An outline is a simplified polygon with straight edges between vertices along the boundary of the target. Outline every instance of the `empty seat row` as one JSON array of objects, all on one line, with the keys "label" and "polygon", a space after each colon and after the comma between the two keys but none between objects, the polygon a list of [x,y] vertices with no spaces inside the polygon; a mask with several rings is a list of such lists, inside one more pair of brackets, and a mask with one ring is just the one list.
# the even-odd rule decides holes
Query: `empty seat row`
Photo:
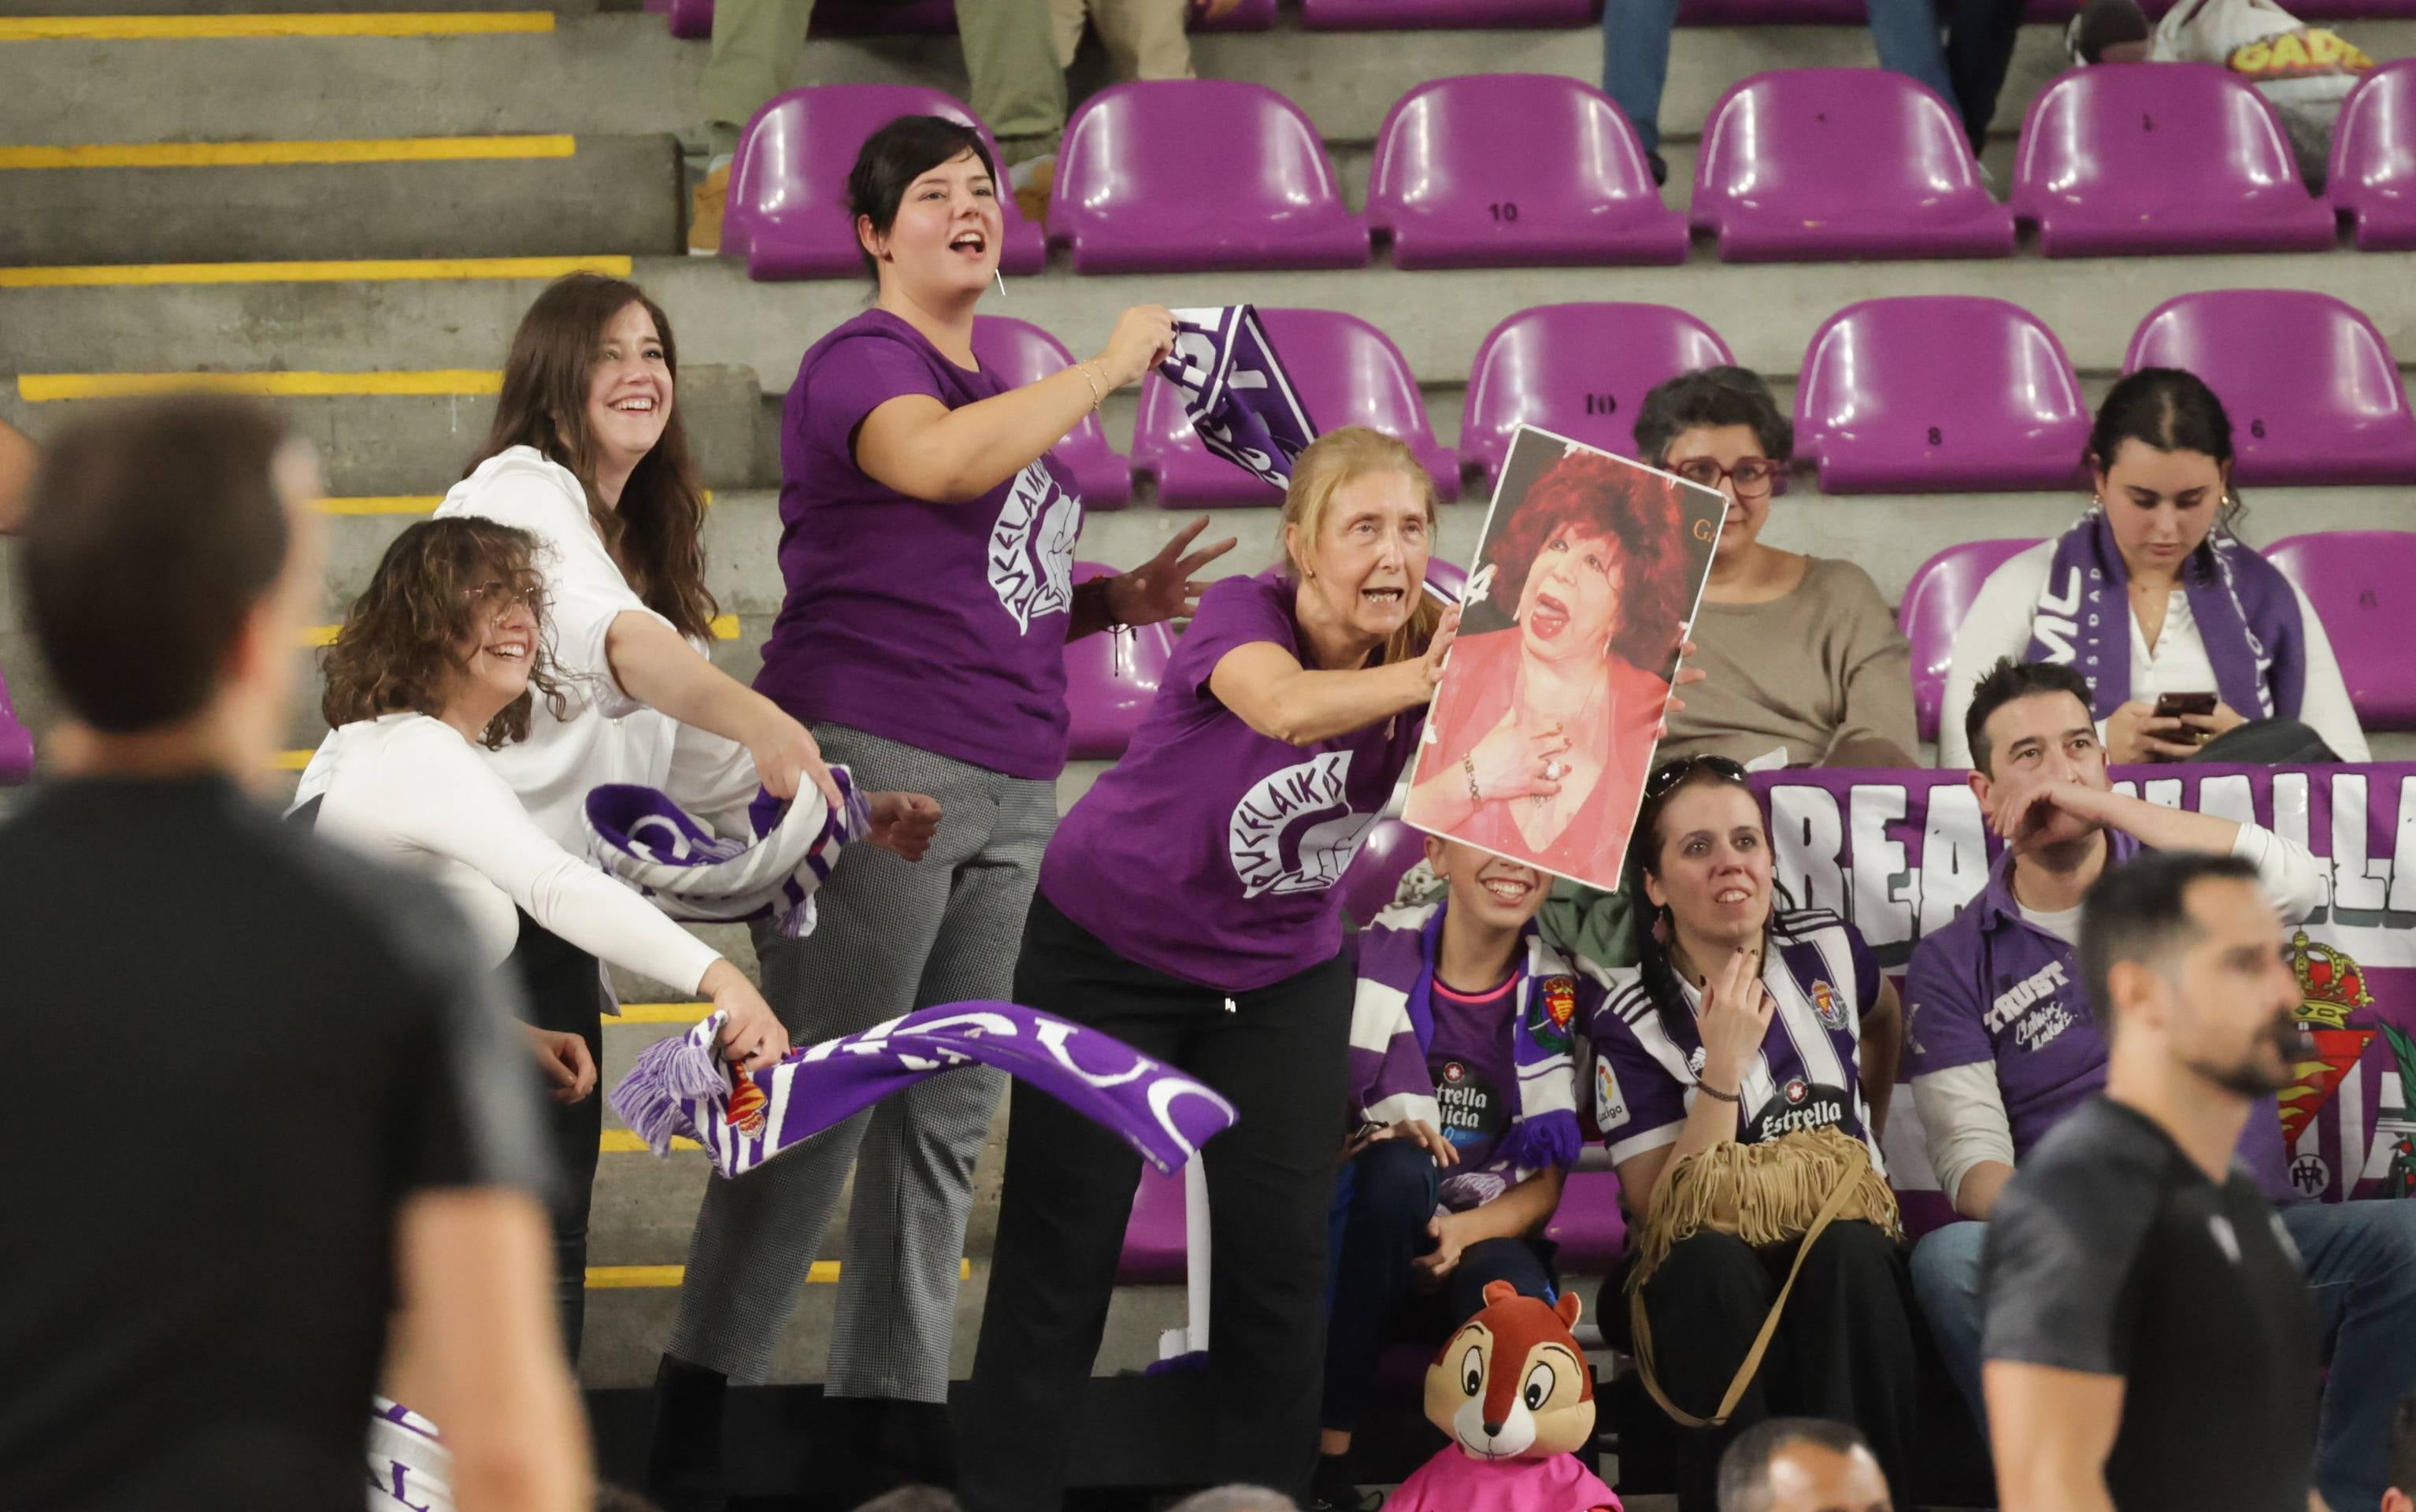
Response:
[{"label": "empty seat row", "polygon": [[[1562,75],[1477,74],[1423,83],[1392,106],[1378,135],[1364,217],[1348,210],[1332,159],[1309,118],[1271,88],[1230,81],[1156,81],[1111,86],[1076,111],[1064,140],[1046,231],[1006,207],[1006,270],[1038,272],[1050,241],[1067,247],[1080,274],[1365,266],[1381,236],[1399,267],[1654,265],[1684,262],[1695,232],[1732,262],[2011,256],[2025,224],[2047,257],[2330,249],[2346,215],[2365,249],[2416,248],[2416,59],[2378,68],[2350,99],[2335,130],[2329,202],[2306,192],[2273,104],[2238,77],[2208,65],[2100,66],[2061,75],[2030,106],[2008,204],[1993,199],[1953,111],[1914,80],[1873,68],[1781,70],[1747,78],[1724,94],[1706,127],[1688,215],[1667,209],[1629,123],[1599,90]],[[861,265],[841,204],[845,177],[864,139],[896,114],[929,112],[976,124],[961,103],[938,91],[900,85],[819,85],[769,101],[746,127],[733,170],[724,247],[758,280],[853,276]]]},{"label": "empty seat row", "polygon": [[[838,37],[880,35],[946,35],[956,31],[954,0],[820,0],[813,16],[815,34]],[[712,36],[715,0],[645,0],[645,9],[665,14],[672,36],[687,39],[706,39]],[[1193,16],[1192,28],[1204,31],[1263,31],[1275,26],[1276,15],[1276,0],[1241,0],[1231,12],[1212,22]]]}]

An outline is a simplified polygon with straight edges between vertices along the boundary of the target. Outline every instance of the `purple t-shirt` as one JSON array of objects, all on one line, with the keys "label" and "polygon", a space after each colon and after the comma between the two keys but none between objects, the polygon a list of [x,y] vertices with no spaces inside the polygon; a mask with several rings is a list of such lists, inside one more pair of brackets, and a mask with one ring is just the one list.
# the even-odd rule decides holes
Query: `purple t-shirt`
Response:
[{"label": "purple t-shirt", "polygon": [[756,688],[801,720],[837,722],[1010,776],[1052,780],[1064,766],[1068,731],[1064,651],[1072,590],[1072,553],[1083,514],[1070,479],[1045,456],[974,502],[932,504],[891,491],[860,470],[853,454],[856,430],[876,406],[905,394],[928,394],[952,409],[1005,392],[1010,386],[994,372],[960,370],[900,317],[874,309],[838,326],[807,351],[783,407],[780,565],[787,596],[767,643]]},{"label": "purple t-shirt", "polygon": [[[2000,855],[1986,886],[1949,925],[1924,938],[1913,951],[1905,980],[1907,1069],[1913,1079],[1937,1071],[1993,1062],[2018,1163],[2054,1126],[2106,1084],[2107,1048],[2092,1018],[2076,952],[2068,943],[2023,918],[2012,889],[2010,855]],[[2276,1101],[2269,1096],[2255,1104],[2236,1154],[2268,1196],[2279,1203],[2295,1200]],[[2119,832],[2108,832],[2108,866],[2120,865],[2138,853],[2138,842]]]},{"label": "purple t-shirt", "polygon": [[1208,684],[1218,660],[1239,646],[1265,641],[1306,659],[1292,611],[1296,586],[1282,570],[1229,578],[1210,585],[1126,753],[1065,815],[1043,860],[1039,888],[1064,914],[1125,958],[1152,969],[1231,993],[1262,988],[1332,958],[1341,947],[1339,881],[1414,750],[1424,714],[1406,711],[1343,736],[1299,748],[1257,733],[1216,698]]},{"label": "purple t-shirt", "polygon": [[1461,994],[1436,979],[1428,996],[1434,1032],[1427,1052],[1428,1069],[1433,1078],[1442,1134],[1457,1150],[1460,1170],[1475,1171],[1491,1159],[1518,1108],[1518,1081],[1511,1047],[1511,1021],[1518,975],[1515,973],[1493,989],[1477,994]]}]

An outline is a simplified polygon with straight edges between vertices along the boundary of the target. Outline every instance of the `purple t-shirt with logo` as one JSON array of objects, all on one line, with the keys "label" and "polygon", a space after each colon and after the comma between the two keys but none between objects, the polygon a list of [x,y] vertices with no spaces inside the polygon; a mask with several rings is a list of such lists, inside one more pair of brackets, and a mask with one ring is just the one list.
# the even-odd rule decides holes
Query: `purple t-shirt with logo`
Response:
[{"label": "purple t-shirt with logo", "polygon": [[874,309],[838,326],[807,351],[783,407],[780,565],[787,592],[754,686],[800,720],[837,722],[1013,777],[1052,780],[1065,765],[1068,722],[1063,657],[1072,594],[1072,553],[1083,514],[1070,479],[1045,456],[974,502],[940,504],[906,496],[870,478],[854,461],[855,431],[873,408],[900,395],[927,394],[952,409],[1007,391],[1002,376],[959,369],[900,317]]},{"label": "purple t-shirt with logo", "polygon": [[[2011,885],[2011,856],[2000,856],[1985,890],[1948,925],[1920,941],[1905,979],[1907,1066],[1911,1078],[1958,1066],[1993,1062],[2018,1163],[2062,1119],[2106,1084],[2107,1048],[2093,1020],[2073,946],[2022,917]],[[2269,1096],[2255,1104],[2236,1154],[2270,1198],[2280,1202],[2294,1199],[2276,1100]],[[2136,839],[2109,831],[2108,866],[2120,865],[2138,853]]]},{"label": "purple t-shirt with logo", "polygon": [[1517,1110],[1519,1084],[1512,1052],[1512,1023],[1518,975],[1515,973],[1488,991],[1462,995],[1437,979],[1427,997],[1434,1033],[1427,1051],[1427,1066],[1433,1078],[1442,1134],[1457,1151],[1460,1170],[1475,1172],[1490,1161]]},{"label": "purple t-shirt with logo", "polygon": [[1334,957],[1341,948],[1340,900],[1334,889],[1400,777],[1418,739],[1423,711],[1404,712],[1342,736],[1298,748],[1258,733],[1216,699],[1208,684],[1220,658],[1239,646],[1265,641],[1306,660],[1292,608],[1297,585],[1280,568],[1254,577],[1230,577],[1210,585],[1126,753],[1066,814],[1044,857],[1039,888],[1064,914],[1130,961],[1228,993],[1268,986]]}]

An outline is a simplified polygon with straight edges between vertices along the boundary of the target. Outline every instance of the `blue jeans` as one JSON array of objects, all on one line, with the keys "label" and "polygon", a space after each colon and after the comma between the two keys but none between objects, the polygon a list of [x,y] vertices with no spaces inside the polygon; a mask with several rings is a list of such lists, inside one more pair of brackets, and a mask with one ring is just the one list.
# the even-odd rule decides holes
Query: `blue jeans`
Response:
[{"label": "blue jeans", "polygon": [[[2319,1334],[2331,1364],[2322,1403],[2316,1478],[2328,1504],[2335,1508],[2374,1507],[2386,1488],[2389,1428],[2394,1402],[2416,1386],[2416,1200],[2296,1204],[2280,1210],[2284,1225],[2300,1252],[2317,1307]],[[1980,1382],[1982,1315],[1979,1275],[1986,1224],[1958,1221],[1921,1239],[1910,1261],[1914,1290],[1950,1371],[1985,1425]]]}]

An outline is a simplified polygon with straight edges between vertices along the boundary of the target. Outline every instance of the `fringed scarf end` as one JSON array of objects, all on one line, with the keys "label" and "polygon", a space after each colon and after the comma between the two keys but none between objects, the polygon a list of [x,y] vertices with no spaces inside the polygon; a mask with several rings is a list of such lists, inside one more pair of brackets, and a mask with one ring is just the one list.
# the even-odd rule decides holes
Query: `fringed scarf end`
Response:
[{"label": "fringed scarf end", "polygon": [[612,1108],[657,1157],[669,1157],[674,1136],[701,1138],[685,1104],[729,1096],[731,1083],[714,1047],[724,1015],[717,1012],[687,1035],[663,1039],[641,1053],[632,1067],[608,1096]]}]

